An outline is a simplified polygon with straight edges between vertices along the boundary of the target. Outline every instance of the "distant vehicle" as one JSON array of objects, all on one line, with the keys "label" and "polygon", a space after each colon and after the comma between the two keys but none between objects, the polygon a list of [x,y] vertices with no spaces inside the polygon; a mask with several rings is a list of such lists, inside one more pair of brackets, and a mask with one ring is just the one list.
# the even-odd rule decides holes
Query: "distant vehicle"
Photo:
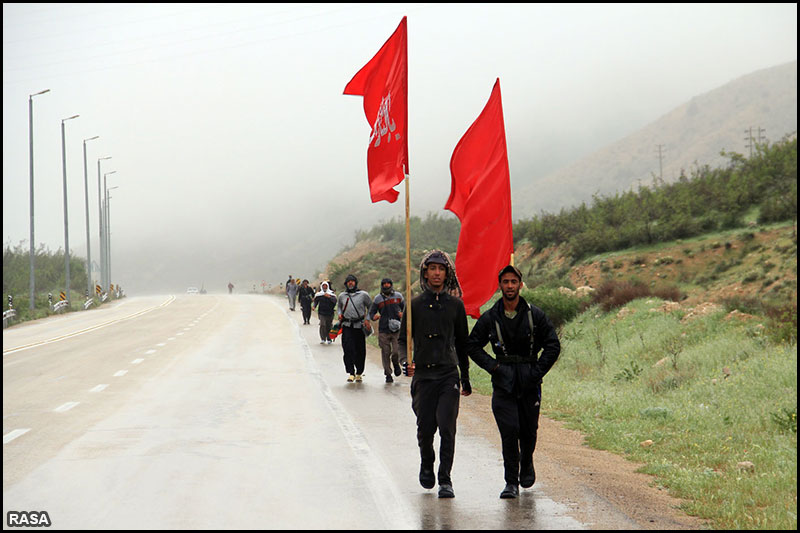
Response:
[{"label": "distant vehicle", "polygon": [[195,287],[189,287],[186,292],[188,293],[186,294],[199,294],[200,291]]}]

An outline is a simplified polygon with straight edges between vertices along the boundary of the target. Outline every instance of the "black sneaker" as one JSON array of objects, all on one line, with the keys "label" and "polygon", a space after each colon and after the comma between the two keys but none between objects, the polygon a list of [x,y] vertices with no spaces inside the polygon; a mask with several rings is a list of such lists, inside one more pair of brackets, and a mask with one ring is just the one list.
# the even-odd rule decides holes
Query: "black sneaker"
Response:
[{"label": "black sneaker", "polygon": [[440,484],[438,494],[438,498],[453,498],[455,497],[452,485],[448,484]]},{"label": "black sneaker", "polygon": [[535,470],[533,464],[528,465],[524,465],[521,467],[520,478],[520,485],[524,488],[529,488],[534,485],[535,481]]},{"label": "black sneaker", "polygon": [[426,489],[430,489],[434,487],[436,481],[434,473],[432,468],[426,468],[425,466],[421,466],[419,476],[419,480],[422,487]]},{"label": "black sneaker", "polygon": [[396,376],[400,376],[402,372],[401,367],[398,365],[394,365],[394,375]]},{"label": "black sneaker", "polygon": [[394,380],[393,379],[391,375],[386,375],[385,378],[385,382],[388,383],[393,383]]},{"label": "black sneaker", "polygon": [[517,498],[519,493],[517,485],[509,483],[507,483],[503,491],[501,492],[500,497],[502,499],[512,499]]}]

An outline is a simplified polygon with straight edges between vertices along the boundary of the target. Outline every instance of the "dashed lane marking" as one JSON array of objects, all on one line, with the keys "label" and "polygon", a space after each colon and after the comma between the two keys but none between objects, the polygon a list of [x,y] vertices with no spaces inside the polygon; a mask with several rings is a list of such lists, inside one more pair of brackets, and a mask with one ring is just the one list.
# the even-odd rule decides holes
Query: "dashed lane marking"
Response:
[{"label": "dashed lane marking", "polygon": [[56,412],[64,412],[68,411],[78,405],[81,402],[68,402],[64,404],[63,404],[55,409],[53,410]]},{"label": "dashed lane marking", "polygon": [[6,444],[21,436],[30,431],[30,428],[22,428],[20,429],[16,429],[10,432],[3,436],[3,444]]},{"label": "dashed lane marking", "polygon": [[132,314],[121,318],[112,320],[71,333],[63,335],[42,341],[36,342],[2,351],[4,356],[35,347],[60,341],[97,330],[107,326],[140,316],[153,310],[167,306],[175,300],[175,296],[170,296],[166,301],[161,304]]}]

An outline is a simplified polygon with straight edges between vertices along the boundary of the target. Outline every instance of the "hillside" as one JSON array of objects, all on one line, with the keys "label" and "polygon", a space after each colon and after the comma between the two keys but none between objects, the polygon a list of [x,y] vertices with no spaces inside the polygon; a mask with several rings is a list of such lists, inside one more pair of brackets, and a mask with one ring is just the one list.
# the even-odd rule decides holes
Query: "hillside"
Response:
[{"label": "hillside", "polygon": [[753,128],[753,136],[758,141],[758,128],[763,128],[762,137],[774,143],[797,129],[797,61],[751,73],[705,94],[697,96],[642,129],[531,184],[514,191],[514,219],[532,215],[542,210],[551,211],[590,200],[594,193],[606,194],[652,183],[653,176],[660,176],[658,146],[662,144],[663,178],[667,182],[676,180],[684,170],[687,176],[696,165],[718,166],[726,162],[720,151],[748,153],[745,129]]},{"label": "hillside", "polygon": [[[757,301],[790,302],[796,300],[797,280],[797,247],[796,230],[792,224],[778,224],[761,227],[751,224],[749,228],[730,230],[684,240],[679,240],[594,256],[573,265],[559,247],[551,247],[536,253],[528,243],[520,244],[515,251],[516,264],[522,272],[529,287],[541,285],[562,286],[572,289],[583,286],[598,287],[607,281],[640,281],[651,287],[668,286],[677,287],[683,297],[680,303],[686,309],[710,303],[720,306],[742,307],[741,311],[753,311]],[[387,275],[393,278],[397,287],[404,291],[404,253],[392,250],[383,243],[375,240],[362,241],[334,257],[315,284],[324,279],[331,279],[337,292],[341,289],[341,282],[350,271],[359,277],[359,286],[374,295],[377,291],[380,279]],[[418,262],[422,252],[415,249],[412,253],[412,287],[418,291]]]}]

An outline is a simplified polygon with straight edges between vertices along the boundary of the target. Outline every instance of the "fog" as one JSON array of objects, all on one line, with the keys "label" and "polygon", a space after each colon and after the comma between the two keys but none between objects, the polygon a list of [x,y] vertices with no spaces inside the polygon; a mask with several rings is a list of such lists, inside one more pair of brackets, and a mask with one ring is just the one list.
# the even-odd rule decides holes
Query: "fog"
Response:
[{"label": "fog", "polygon": [[77,113],[81,117],[65,122],[69,240],[72,253],[86,257],[83,139],[101,136],[87,143],[89,211],[92,258],[98,259],[98,158],[112,156],[100,163],[111,190],[112,279],[132,293],[183,291],[191,285],[222,292],[230,280],[240,292],[262,282],[277,285],[289,275],[312,278],[340,248],[352,243],[355,230],[404,214],[404,189],[396,203],[370,203],[366,173],[366,150],[370,130],[359,97],[342,95],[345,85],[391,35],[404,15],[408,15],[410,201],[412,214],[441,213],[450,191],[449,160],[456,143],[484,107],[496,77],[501,81],[512,187],[525,185],[647,124],[687,100],[748,73],[797,59],[797,4],[548,5],[428,4],[241,4],[3,4],[3,233],[5,245],[29,247],[29,95],[48,89],[48,93],[33,97],[35,242],[54,250],[65,247],[60,121]]}]

